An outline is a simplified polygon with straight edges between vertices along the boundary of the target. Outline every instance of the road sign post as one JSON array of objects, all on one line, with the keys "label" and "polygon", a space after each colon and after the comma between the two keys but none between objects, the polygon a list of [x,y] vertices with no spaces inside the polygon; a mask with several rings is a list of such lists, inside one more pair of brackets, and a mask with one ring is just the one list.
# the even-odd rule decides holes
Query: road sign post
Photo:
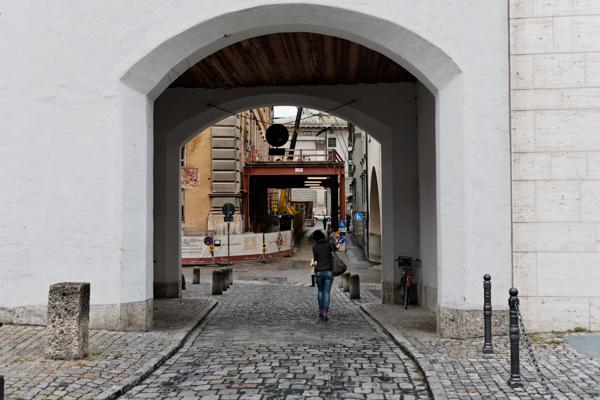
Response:
[{"label": "road sign post", "polygon": [[222,208],[222,211],[224,215],[224,221],[227,222],[227,265],[231,265],[230,258],[230,223],[233,219],[233,215],[235,214],[235,207],[236,206],[231,203],[225,203]]}]

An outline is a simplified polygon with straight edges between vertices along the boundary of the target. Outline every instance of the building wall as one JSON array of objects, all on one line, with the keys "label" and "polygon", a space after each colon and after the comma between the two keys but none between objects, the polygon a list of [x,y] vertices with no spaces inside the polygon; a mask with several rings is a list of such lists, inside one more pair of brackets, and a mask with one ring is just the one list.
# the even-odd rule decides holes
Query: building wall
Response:
[{"label": "building wall", "polygon": [[589,0],[560,0],[548,1],[510,0],[512,166],[513,218],[513,280],[521,295],[528,327],[535,330],[567,329],[577,327],[600,330],[600,44],[600,2]]},{"label": "building wall", "polygon": [[182,222],[182,226],[184,234],[203,233],[208,231],[208,217],[211,210],[211,201],[210,197],[211,189],[212,167],[211,162],[212,140],[211,127],[200,133],[188,142],[184,148],[184,168],[191,168],[196,169],[198,178],[196,184],[192,187],[182,188],[182,198],[184,217]]}]

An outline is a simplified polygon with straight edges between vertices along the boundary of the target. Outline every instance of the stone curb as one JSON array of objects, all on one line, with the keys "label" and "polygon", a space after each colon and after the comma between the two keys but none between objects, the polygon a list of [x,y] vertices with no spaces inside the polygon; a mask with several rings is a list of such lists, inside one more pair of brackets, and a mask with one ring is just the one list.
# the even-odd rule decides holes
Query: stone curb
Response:
[{"label": "stone curb", "polygon": [[437,372],[425,355],[415,348],[401,332],[401,331],[394,327],[386,324],[387,321],[380,320],[374,312],[370,308],[368,304],[364,305],[360,305],[360,309],[370,318],[378,324],[392,339],[401,349],[405,353],[414,361],[425,378],[429,391],[433,399],[446,399],[447,396]]},{"label": "stone curb", "polygon": [[172,335],[173,339],[171,343],[167,348],[160,352],[145,365],[139,369],[131,376],[123,380],[118,386],[114,385],[94,398],[96,400],[112,400],[122,395],[140,383],[161,366],[181,348],[193,332],[206,318],[218,303],[217,301],[207,299],[208,304],[198,316],[178,332]]}]

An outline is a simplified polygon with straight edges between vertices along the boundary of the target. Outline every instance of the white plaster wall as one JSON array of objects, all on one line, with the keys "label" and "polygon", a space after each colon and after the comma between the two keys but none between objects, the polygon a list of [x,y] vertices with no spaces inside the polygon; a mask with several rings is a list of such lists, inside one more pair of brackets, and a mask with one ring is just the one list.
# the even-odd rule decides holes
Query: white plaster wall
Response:
[{"label": "white plaster wall", "polygon": [[[506,1],[436,0],[404,2],[348,0],[304,1],[231,0],[227,2],[156,0],[126,3],[107,0],[90,4],[60,0],[50,3],[19,0],[7,0],[2,9],[0,85],[0,175],[2,179],[0,237],[1,282],[0,305],[44,304],[47,284],[60,280],[91,280],[93,304],[146,300],[152,297],[153,199],[152,176],[153,100],[189,65],[218,49],[245,38],[277,31],[308,31],[339,36],[373,48],[405,66],[437,95],[438,157],[438,260],[443,270],[465,278],[461,284],[440,284],[439,303],[456,308],[480,308],[480,269],[484,262],[504,291],[510,262],[509,157],[507,125]],[[401,145],[388,139],[382,146],[384,165]],[[395,240],[393,233],[384,238],[384,257],[393,258]],[[383,166],[382,189],[396,187]],[[391,208],[393,196],[381,200]]]},{"label": "white plaster wall", "polygon": [[510,0],[511,48],[511,99],[513,184],[514,284],[520,291],[529,329],[541,331],[570,329],[576,327],[600,330],[600,183],[598,171],[600,156],[600,39],[600,2],[572,0],[538,1],[522,1]]}]

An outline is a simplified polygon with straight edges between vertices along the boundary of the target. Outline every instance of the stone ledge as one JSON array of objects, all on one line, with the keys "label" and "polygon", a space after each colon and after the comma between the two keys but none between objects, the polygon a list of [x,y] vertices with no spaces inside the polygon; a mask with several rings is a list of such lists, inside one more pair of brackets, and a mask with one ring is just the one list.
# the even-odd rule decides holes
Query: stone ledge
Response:
[{"label": "stone ledge", "polygon": [[[484,328],[483,315],[483,310],[463,310],[444,307],[439,307],[437,315],[437,334],[443,338],[460,339],[483,337]],[[494,309],[492,317],[492,334],[496,336],[508,334],[508,323],[509,317],[508,310],[498,310]]]}]

